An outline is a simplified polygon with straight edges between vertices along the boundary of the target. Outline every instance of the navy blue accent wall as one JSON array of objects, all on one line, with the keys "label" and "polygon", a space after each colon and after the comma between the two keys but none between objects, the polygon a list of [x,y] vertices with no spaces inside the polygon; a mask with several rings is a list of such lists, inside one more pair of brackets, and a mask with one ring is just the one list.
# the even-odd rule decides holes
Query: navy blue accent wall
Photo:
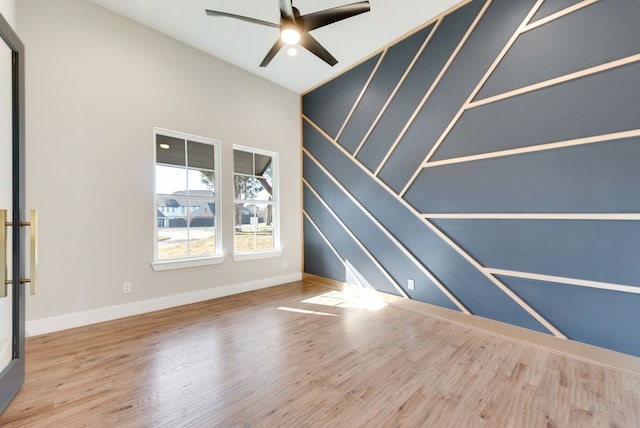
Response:
[{"label": "navy blue accent wall", "polygon": [[[640,288],[640,114],[640,3],[636,0],[601,1],[579,8],[576,0],[547,0],[535,11],[536,0],[474,0],[429,23],[396,44],[303,97],[305,272],[347,282],[355,273],[357,282],[397,295],[400,288],[412,299],[639,356],[640,346],[635,329],[639,322]],[[415,279],[416,290],[406,289],[407,279]]]}]

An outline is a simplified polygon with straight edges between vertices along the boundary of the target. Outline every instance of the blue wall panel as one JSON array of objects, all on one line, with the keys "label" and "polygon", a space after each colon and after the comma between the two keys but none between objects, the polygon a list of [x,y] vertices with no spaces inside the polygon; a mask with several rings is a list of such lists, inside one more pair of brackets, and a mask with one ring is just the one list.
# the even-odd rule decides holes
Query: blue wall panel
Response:
[{"label": "blue wall panel", "polygon": [[[496,151],[569,140],[590,136],[601,135],[640,128],[640,87],[637,83],[640,72],[639,62],[544,89],[466,111],[432,158],[433,161]],[[604,116],[612,116],[605,120],[600,120]]]},{"label": "blue wall panel", "polygon": [[416,209],[424,213],[594,213],[611,212],[615,213],[640,212],[640,169],[637,164],[640,157],[640,137],[571,147],[427,168],[423,170],[405,196]]},{"label": "blue wall panel", "polygon": [[343,124],[370,76],[380,56],[376,55],[348,72],[338,77],[309,94],[303,97],[303,113],[313,121],[322,127],[330,136],[335,137]]},{"label": "blue wall panel", "polygon": [[335,254],[313,225],[305,218],[303,227],[304,233],[304,253],[305,257],[304,264],[304,272],[342,282],[347,282],[345,270],[341,261]]},{"label": "blue wall panel", "polygon": [[567,15],[562,18],[525,33],[520,36],[483,87],[476,99],[481,99],[599,65],[640,53],[640,32],[638,26],[640,19],[640,2],[636,0],[617,0],[617,5],[613,9],[606,1],[598,2]]},{"label": "blue wall panel", "polygon": [[475,220],[466,219],[458,220],[432,220],[439,228],[476,258],[484,266],[495,268],[556,276],[629,285],[640,286],[640,221],[534,220],[491,220],[487,219]]},{"label": "blue wall panel", "polygon": [[[535,0],[474,0],[439,18],[430,41],[385,111],[383,103],[429,28],[424,28],[391,48],[338,142],[352,153],[375,117],[381,118],[354,159],[325,138],[312,124],[334,137],[345,120],[374,65],[369,61],[304,96],[303,112],[312,123],[303,120],[304,178],[399,286],[415,275],[416,291],[407,290],[412,298],[453,309],[453,303],[415,266],[416,261],[430,271],[472,314],[548,333],[535,314],[572,339],[640,356],[640,344],[632,327],[638,325],[640,298],[631,290],[613,291],[554,283],[556,276],[569,283],[584,280],[639,287],[640,223],[640,61],[587,76],[585,68],[640,53],[640,33],[637,29],[640,5],[636,0],[601,0],[559,18],[555,13],[578,3],[574,0],[546,0],[535,14]],[[354,261],[365,282],[385,292],[393,286],[309,189],[305,189],[305,209],[344,258]],[[552,17],[537,28],[522,34],[481,89],[479,99],[577,71],[583,76],[473,108],[457,114],[526,17],[532,13],[535,20]],[[308,272],[343,278],[341,270],[325,265],[333,262],[315,232],[305,230],[305,265]],[[532,306],[525,308],[486,276],[482,266],[512,271],[511,276],[497,278]],[[446,161],[470,154],[482,157],[422,168],[421,162],[451,123],[451,130],[431,160]],[[342,186],[405,248],[401,249],[343,193]],[[583,138],[599,141],[552,149],[542,144]],[[478,213],[518,214],[518,219],[478,220]],[[461,219],[423,220],[425,214],[454,214]],[[470,35],[446,71],[445,65],[467,31]],[[557,214],[554,220],[527,219],[537,213]],[[600,215],[598,220],[573,220],[573,214]],[[416,108],[434,82],[434,91],[419,112]],[[415,119],[392,151],[392,146],[415,112]],[[416,179],[402,197],[396,196],[417,171]],[[484,6],[489,6],[473,31],[468,31]],[[541,275],[548,282],[527,280],[528,273]],[[505,156],[494,153],[507,148],[519,151]]]},{"label": "blue wall panel", "polygon": [[570,339],[597,345],[628,354],[640,355],[640,342],[637,329],[640,324],[640,295],[627,293],[517,278],[501,277],[503,281],[554,324]]}]

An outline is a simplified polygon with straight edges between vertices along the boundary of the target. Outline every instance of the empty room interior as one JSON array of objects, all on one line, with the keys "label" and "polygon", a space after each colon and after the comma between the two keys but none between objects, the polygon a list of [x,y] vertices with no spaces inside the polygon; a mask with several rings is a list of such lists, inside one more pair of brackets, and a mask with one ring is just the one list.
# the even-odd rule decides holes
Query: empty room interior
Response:
[{"label": "empty room interior", "polygon": [[637,0],[328,0],[155,0],[0,0],[0,80],[0,224],[0,256],[0,427],[639,427],[640,418],[640,4]]}]

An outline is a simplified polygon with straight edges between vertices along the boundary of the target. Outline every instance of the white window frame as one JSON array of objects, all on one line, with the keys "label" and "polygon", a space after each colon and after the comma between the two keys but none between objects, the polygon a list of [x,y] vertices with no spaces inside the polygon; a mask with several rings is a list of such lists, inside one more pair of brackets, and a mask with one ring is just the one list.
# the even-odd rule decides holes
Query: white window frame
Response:
[{"label": "white window frame", "polygon": [[[279,171],[279,154],[275,152],[242,145],[233,144],[232,149],[251,153],[259,155],[270,156],[272,159],[272,201],[268,202],[273,206],[272,220],[273,224],[273,249],[265,250],[256,250],[244,252],[236,252],[235,235],[235,207],[237,203],[249,203],[253,202],[262,204],[266,201],[236,199],[235,192],[233,196],[233,229],[233,252],[232,256],[235,262],[281,256],[280,237],[280,206]],[[235,163],[232,169],[232,183],[235,183]]]},{"label": "white window frame", "polygon": [[[218,264],[222,263],[224,259],[222,244],[222,226],[221,183],[221,142],[218,140],[177,131],[154,127],[153,132],[153,145],[154,149],[153,156],[153,176],[154,190],[153,194],[154,204],[153,216],[154,232],[153,238],[154,246],[154,250],[153,261],[151,265],[154,271],[161,271]],[[211,256],[163,260],[158,260],[158,222],[157,218],[158,204],[156,181],[157,150],[156,145],[157,135],[161,135],[210,145],[214,146],[214,202],[215,206],[214,223],[216,229],[215,236],[215,243],[216,253]]]}]

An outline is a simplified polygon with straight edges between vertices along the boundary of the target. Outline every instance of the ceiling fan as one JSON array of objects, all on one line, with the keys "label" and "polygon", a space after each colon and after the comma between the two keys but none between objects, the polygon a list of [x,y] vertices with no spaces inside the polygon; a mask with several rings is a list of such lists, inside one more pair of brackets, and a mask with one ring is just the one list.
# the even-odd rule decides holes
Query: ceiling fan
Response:
[{"label": "ceiling fan", "polygon": [[370,9],[369,1],[362,1],[307,14],[302,16],[298,9],[292,5],[292,0],[278,0],[280,12],[280,23],[278,24],[249,17],[218,11],[206,9],[206,14],[210,16],[232,18],[252,23],[280,29],[280,36],[261,62],[259,67],[266,67],[280,50],[286,45],[299,45],[314,54],[329,65],[334,66],[338,61],[308,32],[316,29],[371,10]]}]

